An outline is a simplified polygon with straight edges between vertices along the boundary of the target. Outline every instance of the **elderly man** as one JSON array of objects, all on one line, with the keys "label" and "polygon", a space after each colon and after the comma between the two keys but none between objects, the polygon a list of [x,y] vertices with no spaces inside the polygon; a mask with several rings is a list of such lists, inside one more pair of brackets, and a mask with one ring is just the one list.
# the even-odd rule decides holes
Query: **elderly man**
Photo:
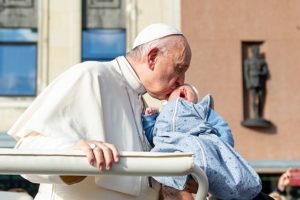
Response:
[{"label": "elderly man", "polygon": [[[83,151],[86,155],[89,163],[96,166],[99,170],[108,169],[119,160],[119,151],[149,151],[149,145],[143,133],[141,122],[141,116],[142,108],[141,95],[147,92],[153,97],[161,100],[166,99],[175,88],[184,83],[185,73],[190,64],[191,56],[191,51],[187,41],[179,30],[164,24],[153,24],[146,28],[137,36],[132,49],[125,57],[121,56],[110,62],[85,62],[72,67],[53,81],[36,99],[8,132],[18,140],[16,148],[41,150],[46,149],[75,149]],[[104,176],[88,177],[54,176],[39,175],[27,175],[26,179],[41,184],[35,200],[77,200],[87,199],[91,200],[108,199],[144,199],[158,199],[158,192],[161,185],[153,181],[150,185],[147,177]]]}]

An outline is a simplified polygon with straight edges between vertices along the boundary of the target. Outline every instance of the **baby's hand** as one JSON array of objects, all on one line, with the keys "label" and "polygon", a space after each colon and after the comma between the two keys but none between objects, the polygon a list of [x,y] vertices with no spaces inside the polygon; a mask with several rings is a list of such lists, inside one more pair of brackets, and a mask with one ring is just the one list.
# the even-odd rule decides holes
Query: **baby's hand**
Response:
[{"label": "baby's hand", "polygon": [[155,107],[149,107],[145,109],[145,115],[149,115],[159,112],[159,109]]}]

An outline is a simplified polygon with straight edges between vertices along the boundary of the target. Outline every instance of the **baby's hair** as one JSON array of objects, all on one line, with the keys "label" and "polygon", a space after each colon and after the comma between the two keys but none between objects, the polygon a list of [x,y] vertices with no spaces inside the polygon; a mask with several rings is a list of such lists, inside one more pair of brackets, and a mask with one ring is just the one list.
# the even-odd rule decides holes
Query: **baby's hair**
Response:
[{"label": "baby's hair", "polygon": [[196,98],[196,102],[194,103],[198,103],[198,102],[200,99],[199,93],[195,86],[191,85],[192,84],[185,83],[184,85],[191,87],[193,91]]}]

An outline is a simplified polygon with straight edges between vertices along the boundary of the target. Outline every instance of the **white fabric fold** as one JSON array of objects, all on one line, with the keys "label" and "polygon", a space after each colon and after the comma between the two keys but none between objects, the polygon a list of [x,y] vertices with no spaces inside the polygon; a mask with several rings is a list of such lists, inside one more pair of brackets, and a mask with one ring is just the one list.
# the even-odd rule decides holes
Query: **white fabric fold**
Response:
[{"label": "white fabric fold", "polygon": [[[85,62],[74,66],[56,78],[36,99],[11,128],[8,133],[21,142],[22,149],[42,149],[43,146],[55,149],[57,146],[52,146],[51,141],[55,138],[60,138],[61,146],[66,148],[71,144],[81,139],[104,141],[115,145],[119,151],[140,151],[143,149],[137,129],[141,130],[141,122],[140,113],[135,112],[140,110],[139,95],[145,93],[145,90],[125,57],[120,57],[115,60],[110,62]],[[106,177],[105,182],[97,178],[95,180],[96,184],[100,187],[108,188],[131,195],[139,195],[141,190],[141,177],[117,177],[112,178]],[[32,131],[40,133],[40,136],[30,137],[25,137]],[[130,101],[136,99],[135,103]],[[46,137],[46,139],[41,139],[41,137]]]}]

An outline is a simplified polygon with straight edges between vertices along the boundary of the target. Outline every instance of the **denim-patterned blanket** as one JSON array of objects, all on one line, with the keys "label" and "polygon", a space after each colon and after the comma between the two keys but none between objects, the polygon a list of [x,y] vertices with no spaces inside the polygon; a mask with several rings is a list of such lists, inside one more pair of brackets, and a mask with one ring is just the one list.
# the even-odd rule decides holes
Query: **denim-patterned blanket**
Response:
[{"label": "denim-patterned blanket", "polygon": [[[209,106],[209,101],[204,100],[196,104],[190,103],[180,98],[169,102],[165,105],[157,119],[154,129],[154,143],[155,147],[150,151],[155,152],[192,152],[194,157],[194,162],[206,173],[209,184],[209,191],[218,199],[231,200],[229,199],[244,200],[249,200],[255,197],[261,190],[261,182],[259,176],[254,170],[228,143],[224,142],[214,133],[215,129],[207,121],[207,117]],[[159,182],[163,184],[180,190],[184,189],[187,180],[187,176],[182,176],[178,177],[153,177]]]}]

